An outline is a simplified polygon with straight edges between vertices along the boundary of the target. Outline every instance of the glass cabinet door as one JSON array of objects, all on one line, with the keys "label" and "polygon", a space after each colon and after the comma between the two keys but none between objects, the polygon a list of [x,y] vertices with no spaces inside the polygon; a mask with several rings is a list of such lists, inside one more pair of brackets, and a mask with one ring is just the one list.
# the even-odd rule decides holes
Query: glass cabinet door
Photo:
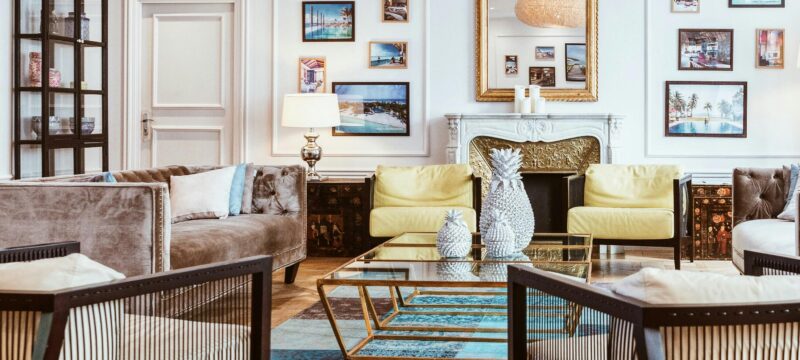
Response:
[{"label": "glass cabinet door", "polygon": [[20,26],[19,28],[20,34],[41,34],[42,16],[42,0],[25,0],[20,3],[18,10],[20,14]]},{"label": "glass cabinet door", "polygon": [[81,38],[88,41],[95,42],[104,42],[103,35],[103,2],[100,0],[82,0],[82,14],[81,27],[82,33]]}]

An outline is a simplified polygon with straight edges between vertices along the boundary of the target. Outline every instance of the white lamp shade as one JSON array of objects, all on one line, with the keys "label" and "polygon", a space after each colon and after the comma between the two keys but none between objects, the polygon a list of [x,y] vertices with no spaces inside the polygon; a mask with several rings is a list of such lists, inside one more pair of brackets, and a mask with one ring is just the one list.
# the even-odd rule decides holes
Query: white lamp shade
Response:
[{"label": "white lamp shade", "polygon": [[281,124],[285,127],[308,128],[314,128],[333,127],[341,124],[339,109],[338,98],[336,94],[288,94],[284,96],[282,120]]}]

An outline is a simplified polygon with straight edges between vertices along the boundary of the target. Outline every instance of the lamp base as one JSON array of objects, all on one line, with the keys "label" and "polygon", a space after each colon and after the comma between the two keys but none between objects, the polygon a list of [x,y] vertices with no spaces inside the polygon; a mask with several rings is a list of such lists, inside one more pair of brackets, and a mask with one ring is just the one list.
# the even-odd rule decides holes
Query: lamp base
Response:
[{"label": "lamp base", "polygon": [[307,162],[308,166],[307,175],[307,182],[318,182],[323,181],[327,178],[321,176],[316,170],[316,163],[322,159],[322,149],[316,142],[319,136],[312,127],[304,136],[308,142],[301,150],[301,156],[303,160]]}]

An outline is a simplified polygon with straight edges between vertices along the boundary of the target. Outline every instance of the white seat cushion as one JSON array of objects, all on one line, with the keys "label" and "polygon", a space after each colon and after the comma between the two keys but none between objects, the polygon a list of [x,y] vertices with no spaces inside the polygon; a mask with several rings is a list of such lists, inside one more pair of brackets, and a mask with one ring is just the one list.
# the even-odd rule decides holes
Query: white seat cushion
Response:
[{"label": "white seat cushion", "polygon": [[732,256],[734,264],[740,271],[744,272],[744,250],[767,252],[790,255],[797,255],[798,249],[796,224],[793,222],[775,219],[765,219],[761,220],[754,220],[743,222],[733,228],[732,241],[733,252]]},{"label": "white seat cushion", "polygon": [[244,358],[249,352],[249,346],[250,328],[246,326],[218,323],[208,323],[167,318],[126,314],[122,326],[121,349],[127,350],[120,354],[120,359],[139,359],[145,354],[169,354],[169,358],[178,359],[215,359]]}]

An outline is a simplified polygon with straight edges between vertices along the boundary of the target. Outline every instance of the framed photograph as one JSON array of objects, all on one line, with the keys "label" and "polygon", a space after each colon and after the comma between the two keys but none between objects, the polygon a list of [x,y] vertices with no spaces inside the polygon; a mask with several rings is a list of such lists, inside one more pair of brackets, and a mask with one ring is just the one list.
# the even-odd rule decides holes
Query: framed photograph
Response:
[{"label": "framed photograph", "polygon": [[758,29],[756,33],[756,67],[766,69],[783,69],[785,59],[784,46],[785,41],[784,36],[785,32],[784,29]]},{"label": "framed photograph", "polygon": [[505,58],[505,74],[508,75],[517,75],[518,73],[518,56],[516,55],[506,55]]},{"label": "framed photograph", "polygon": [[671,0],[672,4],[672,13],[699,13],[699,6],[700,0]]},{"label": "framed photograph", "polygon": [[383,1],[382,12],[382,16],[383,22],[404,23],[409,21],[408,6],[408,0],[380,0]]},{"label": "framed photograph", "polygon": [[341,118],[341,125],[333,128],[333,136],[410,136],[410,86],[408,82],[333,82],[332,86],[333,92],[338,95]]},{"label": "framed photograph", "polygon": [[679,70],[722,71],[733,71],[734,31],[731,29],[679,29],[679,52],[678,56],[679,64]]},{"label": "framed photograph", "polygon": [[326,93],[326,61],[325,57],[301,57],[299,60],[299,76],[298,87],[300,93]]},{"label": "framed photograph", "polygon": [[376,69],[407,69],[407,42],[369,42],[369,68]]},{"label": "framed photograph", "polygon": [[749,8],[768,7],[785,8],[785,0],[729,0],[729,8]]},{"label": "framed photograph", "polygon": [[549,46],[545,47],[536,47],[535,50],[535,59],[537,60],[546,61],[550,61],[555,60],[555,47],[552,47]]},{"label": "framed photograph", "polygon": [[747,82],[703,82],[681,81],[667,81],[666,85],[665,114],[665,136],[684,137],[722,137],[743,138],[747,137]]},{"label": "framed photograph", "polygon": [[565,46],[565,67],[566,81],[570,81],[581,82],[586,81],[586,44],[567,43]]},{"label": "framed photograph", "polygon": [[355,5],[354,1],[304,1],[302,4],[303,28],[303,42],[355,42]]},{"label": "framed photograph", "polygon": [[529,67],[529,84],[534,85],[538,85],[542,87],[556,87],[555,71],[555,67]]}]

